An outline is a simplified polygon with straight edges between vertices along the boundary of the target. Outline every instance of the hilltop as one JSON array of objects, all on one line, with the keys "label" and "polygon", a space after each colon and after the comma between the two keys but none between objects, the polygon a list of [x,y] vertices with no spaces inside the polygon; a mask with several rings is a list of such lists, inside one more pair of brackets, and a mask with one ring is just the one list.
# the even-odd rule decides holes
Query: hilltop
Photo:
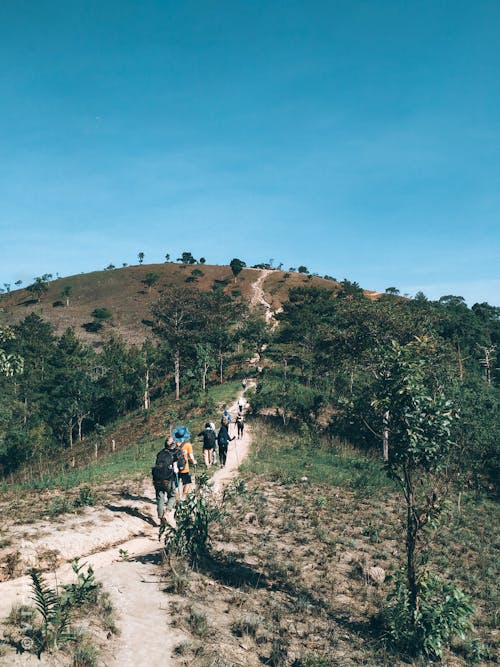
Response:
[{"label": "hilltop", "polygon": [[[56,334],[61,334],[69,327],[74,329],[76,335],[84,342],[100,345],[106,333],[88,331],[86,325],[92,322],[92,311],[97,307],[105,308],[112,312],[111,330],[120,335],[130,344],[142,344],[150,335],[151,307],[167,286],[189,284],[205,292],[218,287],[231,297],[248,305],[255,304],[253,285],[262,276],[261,286],[264,298],[273,312],[279,311],[291,288],[306,285],[323,287],[334,292],[339,286],[338,282],[309,274],[272,269],[244,268],[235,280],[229,266],[198,264],[192,265],[167,262],[169,263],[131,266],[69,276],[49,281],[47,290],[38,302],[26,288],[2,294],[0,302],[0,327],[17,323],[33,312],[50,322]],[[149,273],[159,277],[150,288],[144,282]],[[67,306],[62,293],[68,285],[72,289]],[[366,296],[373,297],[377,293],[365,290]]]}]

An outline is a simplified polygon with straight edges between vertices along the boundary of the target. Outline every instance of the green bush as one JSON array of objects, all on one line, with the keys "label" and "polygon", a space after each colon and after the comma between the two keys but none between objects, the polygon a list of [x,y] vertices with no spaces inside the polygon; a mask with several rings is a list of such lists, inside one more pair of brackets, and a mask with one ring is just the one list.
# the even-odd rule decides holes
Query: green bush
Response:
[{"label": "green bush", "polygon": [[197,487],[177,508],[175,517],[177,528],[168,525],[160,527],[160,539],[164,532],[164,541],[166,551],[179,557],[186,558],[191,567],[196,567],[208,553],[210,545],[209,526],[211,522],[219,518],[221,514],[220,509],[213,503],[208,485],[208,476],[204,473],[198,481]]},{"label": "green bush", "polygon": [[471,629],[470,619],[473,609],[467,596],[454,585],[445,583],[436,575],[426,570],[418,579],[418,595],[416,611],[411,611],[410,594],[402,571],[397,578],[395,587],[389,598],[392,602],[384,612],[388,628],[390,641],[396,649],[406,655],[415,657],[423,654],[430,659],[441,658],[443,651],[450,643],[453,637],[457,636],[463,639],[467,631]]}]

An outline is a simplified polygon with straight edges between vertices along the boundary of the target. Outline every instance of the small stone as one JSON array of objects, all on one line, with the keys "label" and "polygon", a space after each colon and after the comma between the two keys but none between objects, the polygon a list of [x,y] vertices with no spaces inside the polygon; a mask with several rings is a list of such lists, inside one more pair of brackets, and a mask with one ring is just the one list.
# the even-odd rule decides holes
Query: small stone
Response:
[{"label": "small stone", "polygon": [[381,584],[385,581],[386,573],[384,569],[378,566],[368,568],[368,574],[371,579],[377,584]]}]

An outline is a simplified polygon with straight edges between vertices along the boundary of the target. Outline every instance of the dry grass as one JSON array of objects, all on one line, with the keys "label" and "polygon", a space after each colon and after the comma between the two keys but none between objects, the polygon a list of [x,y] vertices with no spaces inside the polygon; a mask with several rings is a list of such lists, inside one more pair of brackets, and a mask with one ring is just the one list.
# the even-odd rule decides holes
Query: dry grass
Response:
[{"label": "dry grass", "polygon": [[[214,556],[200,572],[193,573],[182,595],[173,601],[177,622],[192,638],[176,651],[175,664],[205,667],[216,664],[257,666],[262,664],[297,667],[349,666],[353,665],[394,666],[410,664],[386,650],[378,619],[392,585],[390,578],[405,560],[399,496],[391,486],[373,482],[368,496],[360,492],[360,486],[367,477],[363,465],[353,466],[355,454],[347,448],[342,454],[352,476],[339,486],[323,481],[321,454],[318,459],[318,480],[311,468],[308,473],[308,483],[298,481],[287,473],[278,478],[264,461],[265,474],[258,475],[254,459],[246,469],[246,485],[226,498],[227,517],[214,531]],[[459,532],[452,517],[447,516],[441,530],[434,564],[442,573],[445,561],[448,576],[473,596],[477,609],[475,619],[478,639],[493,646],[495,637],[495,600],[490,587],[495,578],[495,544],[484,522],[474,522],[473,508],[479,509],[473,498],[463,506]],[[445,664],[451,667],[467,665],[468,645],[458,642],[445,658]],[[202,640],[189,630],[192,605],[208,622],[207,640]],[[279,436],[272,430],[265,441],[276,444],[270,455],[286,471],[291,464],[292,452],[285,447],[284,459],[279,459]],[[371,569],[376,566],[384,571],[386,581],[376,582]],[[466,549],[467,565],[457,556]],[[331,469],[331,478],[343,477],[340,472]],[[477,664],[496,664],[492,657]],[[256,440],[261,442],[263,433],[257,428]],[[225,663],[216,662],[216,656],[224,656]],[[494,506],[486,500],[488,512]]]}]

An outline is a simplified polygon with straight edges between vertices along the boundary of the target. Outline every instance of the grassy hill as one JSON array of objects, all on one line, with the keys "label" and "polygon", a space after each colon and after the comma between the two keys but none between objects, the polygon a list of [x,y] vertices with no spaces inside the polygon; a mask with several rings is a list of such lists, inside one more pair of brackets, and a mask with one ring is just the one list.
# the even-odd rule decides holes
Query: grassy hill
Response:
[{"label": "grassy hill", "polygon": [[[85,343],[99,345],[108,334],[110,330],[121,335],[130,344],[141,344],[150,334],[151,305],[158,299],[165,287],[174,284],[190,284],[202,290],[210,290],[217,286],[221,287],[226,293],[249,304],[254,293],[252,286],[262,273],[262,269],[244,269],[235,280],[229,266],[209,265],[186,265],[175,263],[164,263],[119,268],[76,275],[52,280],[38,302],[26,288],[0,295],[0,326],[10,325],[20,321],[33,312],[50,322],[57,334],[61,334],[70,326]],[[338,287],[338,282],[300,273],[272,270],[262,283],[264,297],[274,311],[278,310],[286,299],[290,288],[305,285],[315,285],[334,290]],[[101,332],[95,333],[86,330],[85,325],[92,322],[91,312],[97,307],[107,308],[112,314],[112,321]],[[159,278],[157,283],[150,288],[143,282],[148,274],[157,274]],[[68,306],[61,294],[66,285],[72,288]],[[366,291],[368,297],[377,293]]]}]

